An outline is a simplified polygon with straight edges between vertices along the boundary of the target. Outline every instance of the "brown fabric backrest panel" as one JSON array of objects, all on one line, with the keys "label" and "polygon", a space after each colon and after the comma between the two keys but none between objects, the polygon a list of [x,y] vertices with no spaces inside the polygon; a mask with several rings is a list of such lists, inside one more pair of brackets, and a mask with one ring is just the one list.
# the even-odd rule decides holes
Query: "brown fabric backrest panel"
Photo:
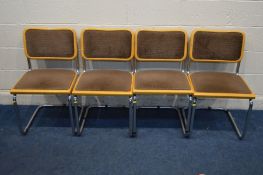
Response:
[{"label": "brown fabric backrest panel", "polygon": [[25,31],[25,42],[26,46],[25,46],[27,54],[30,58],[39,57],[43,58],[44,60],[46,56],[47,57],[56,59],[58,57],[68,59],[66,58],[71,58],[73,57],[75,53],[74,42],[74,33],[70,30],[65,29],[57,30],[53,30],[33,29],[29,29]]},{"label": "brown fabric backrest panel", "polygon": [[87,59],[90,58],[110,58],[115,58],[128,59],[131,57],[132,53],[132,34],[130,31],[126,30],[85,30],[82,37],[83,41],[82,51],[84,55]]},{"label": "brown fabric backrest panel", "polygon": [[185,53],[185,33],[181,31],[139,31],[137,35],[137,56],[142,59],[181,59],[184,57]]},{"label": "brown fabric backrest panel", "polygon": [[218,32],[202,31],[198,31],[193,35],[192,57],[195,59],[203,60],[207,60],[236,61],[240,59],[242,54],[243,41],[243,37],[242,33],[238,32]]}]

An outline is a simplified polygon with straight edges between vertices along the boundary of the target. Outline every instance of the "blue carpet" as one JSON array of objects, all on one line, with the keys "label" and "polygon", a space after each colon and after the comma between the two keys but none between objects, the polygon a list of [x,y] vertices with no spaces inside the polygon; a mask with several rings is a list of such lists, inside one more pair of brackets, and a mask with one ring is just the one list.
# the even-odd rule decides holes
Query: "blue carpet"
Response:
[{"label": "blue carpet", "polygon": [[[34,174],[41,175],[72,174],[105,175],[123,175],[128,174],[135,175],[163,175],[173,174],[194,175],[202,173],[209,175],[222,175],[226,174],[237,175],[261,175],[263,171],[263,116],[262,118],[263,111],[254,111],[251,120],[247,137],[241,141],[238,140],[233,130],[231,125],[223,112],[217,112],[205,110],[197,111],[193,136],[189,139],[182,138],[180,124],[175,110],[167,109],[140,109],[138,112],[138,138],[129,138],[127,129],[128,121],[128,110],[125,108],[110,108],[104,109],[98,108],[94,108],[90,111],[88,120],[82,137],[72,137],[67,107],[50,108],[45,108],[41,110],[27,136],[21,136],[16,127],[12,107],[2,105],[0,108],[0,174],[7,175],[11,174],[28,175]],[[21,112],[24,119],[30,115],[35,107],[33,106],[21,106]],[[244,115],[246,111],[236,110],[232,112],[237,116],[238,123]]]}]

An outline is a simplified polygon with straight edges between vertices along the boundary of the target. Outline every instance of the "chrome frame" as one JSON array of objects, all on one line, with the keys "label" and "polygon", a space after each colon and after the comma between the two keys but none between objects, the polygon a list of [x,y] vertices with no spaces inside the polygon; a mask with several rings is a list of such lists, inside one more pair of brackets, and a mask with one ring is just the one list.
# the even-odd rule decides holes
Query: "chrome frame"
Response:
[{"label": "chrome frame", "polygon": [[186,115],[185,108],[175,108],[178,110],[182,110],[180,111],[182,112],[178,111],[178,115],[181,123],[183,134],[186,137],[190,137],[190,132],[191,132],[190,128],[191,120],[192,107],[193,103],[193,98],[190,94],[188,97],[189,101],[188,102],[188,106],[187,110],[188,108],[187,117]]},{"label": "chrome frame", "polygon": [[185,67],[187,74],[190,74],[191,60],[189,59],[184,60],[186,61],[185,66]]},{"label": "chrome frame", "polygon": [[[19,107],[17,101],[17,96],[15,93],[13,96],[13,105],[15,114],[17,119],[17,123],[19,130],[22,135],[27,135],[28,132],[33,123],[33,122],[36,117],[38,113],[42,108],[49,107],[56,107],[58,106],[50,105],[39,105],[35,110],[29,119],[24,128],[22,125],[22,123],[20,113]],[[68,105],[70,113],[70,120],[72,128],[72,134],[75,135],[75,129],[73,121],[73,117],[71,108],[71,95],[69,95],[68,98]]]},{"label": "chrome frame", "polygon": [[132,116],[130,116],[131,119],[130,120],[131,124],[130,122],[131,129],[130,133],[130,137],[136,137],[137,135],[137,107],[138,109],[137,104],[137,98],[135,94],[133,94],[132,101]]},{"label": "chrome frame", "polygon": [[[156,107],[158,108],[165,109],[175,109],[177,112],[180,122],[182,129],[183,136],[187,138],[190,137],[190,131],[191,133],[190,126],[191,119],[192,113],[191,115],[192,111],[193,98],[190,94],[188,97],[189,101],[188,102],[188,107],[179,108],[177,107],[172,107],[166,106],[168,107],[162,107],[158,106]],[[135,137],[137,135],[136,118],[137,109],[142,108],[156,108],[152,106],[138,106],[137,98],[135,94],[134,96],[134,100],[133,102],[134,106],[133,119],[132,125],[133,127],[133,131],[131,137]],[[186,113],[185,109],[188,109],[187,115]]]},{"label": "chrome frame", "polygon": [[[74,114],[76,129],[75,127],[75,132],[77,136],[81,136],[83,132],[86,120],[87,119],[89,110],[94,107],[100,107],[104,108],[105,107],[110,107],[108,106],[98,106],[96,105],[92,106],[90,105],[86,106],[82,104],[81,100],[78,100],[78,97],[83,97],[81,96],[76,96],[76,94],[73,98]],[[130,137],[134,136],[133,135],[133,124],[134,126],[133,121],[134,123],[133,114],[133,103],[132,96],[129,96],[129,133]],[[78,108],[79,109],[80,107],[80,112],[79,112]],[[72,112],[72,109],[71,110]]]},{"label": "chrome frame", "polygon": [[[81,105],[81,110],[79,115],[78,110],[78,101],[77,96],[75,96],[73,97],[74,111],[76,127],[76,135],[79,136],[82,134],[84,127],[85,123],[90,107],[88,106],[86,107]],[[84,115],[83,117],[83,113],[84,111]]]},{"label": "chrome frame", "polygon": [[[249,117],[250,118],[253,106],[253,100],[251,99],[249,99],[249,106],[247,111],[246,114],[244,121],[243,127],[244,128],[240,129],[235,121],[235,119],[229,109],[220,108],[216,108],[208,107],[208,110],[224,111],[227,115],[230,120],[230,121],[237,136],[239,140],[242,140],[245,136],[246,135],[249,121]],[[191,126],[190,128],[192,131],[193,127],[194,120],[195,114],[195,110],[198,110],[203,109],[205,108],[200,108],[196,109],[197,101],[198,100],[195,96],[192,110],[191,119]]]},{"label": "chrome frame", "polygon": [[[76,125],[76,127],[75,131],[77,136],[81,136],[83,132],[86,120],[86,119],[88,116],[89,109],[90,109],[93,107],[105,107],[103,106],[90,106],[92,105],[85,106],[81,104],[79,107],[79,102],[78,97],[82,97],[87,95],[78,95],[80,96],[74,95],[73,100],[74,111],[73,113]],[[128,125],[129,131],[128,131],[131,138],[132,136],[133,130],[133,124],[132,122],[134,121],[133,116],[133,111],[134,105],[133,100],[133,96],[129,96],[129,100],[128,98],[129,104],[129,127]],[[83,73],[87,71],[87,66],[86,62],[91,60],[84,59],[82,58]],[[135,68],[132,58],[129,62],[132,74],[133,72],[134,74]],[[81,108],[80,112],[78,112],[78,108],[80,107]],[[72,108],[71,110],[73,111]]]},{"label": "chrome frame", "polygon": [[83,68],[83,72],[86,72],[87,68],[86,65],[87,67],[86,63],[87,59],[86,61],[83,57],[82,60]]},{"label": "chrome frame", "polygon": [[[190,74],[191,64],[192,60],[190,59],[186,59],[188,60],[186,64],[186,70],[188,74]],[[241,61],[234,63],[236,64],[235,73],[235,74],[239,75],[240,65],[241,65]],[[205,62],[208,63],[214,63],[212,62]]]},{"label": "chrome frame", "polygon": [[136,130],[133,129],[135,129],[136,117],[136,113],[134,113],[134,107],[136,107],[136,98],[135,101],[133,96],[130,96],[129,99],[129,136],[131,137],[135,137],[136,135]]},{"label": "chrome frame", "polygon": [[238,76],[239,73],[240,65],[241,62],[240,61],[236,63],[236,68],[235,72]]},{"label": "chrome frame", "polygon": [[28,68],[31,72],[32,69],[32,66],[31,61],[27,56],[27,60]]}]

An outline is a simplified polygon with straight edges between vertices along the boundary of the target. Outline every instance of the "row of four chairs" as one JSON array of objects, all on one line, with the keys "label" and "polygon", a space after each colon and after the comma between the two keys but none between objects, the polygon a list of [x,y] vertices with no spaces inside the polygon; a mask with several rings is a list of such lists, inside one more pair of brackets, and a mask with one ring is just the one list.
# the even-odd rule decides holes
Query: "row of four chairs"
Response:
[{"label": "row of four chairs", "polygon": [[[199,30],[195,30],[192,34],[190,44],[189,60],[186,61],[187,53],[187,35],[185,31],[181,30],[141,30],[137,31],[135,36],[130,30],[124,29],[84,29],[81,36],[81,54],[83,66],[83,73],[79,74],[79,66],[76,33],[70,29],[55,29],[29,28],[24,31],[24,48],[28,63],[29,69],[11,90],[11,94],[13,94],[13,101],[18,119],[21,121],[16,98],[18,94],[59,94],[68,95],[69,113],[73,134],[81,135],[90,107],[84,105],[79,106],[81,102],[78,97],[87,96],[125,96],[129,97],[129,134],[131,137],[136,136],[137,131],[136,126],[136,113],[138,106],[138,95],[152,95],[156,94],[181,95],[188,96],[188,104],[183,108],[176,108],[181,122],[183,134],[188,137],[193,127],[197,98],[234,98],[249,99],[249,109],[247,114],[243,132],[240,131],[235,122],[233,117],[229,111],[225,110],[230,118],[239,138],[242,139],[246,133],[247,120],[250,114],[255,96],[245,82],[238,74],[240,62],[243,56],[245,39],[244,33],[237,31]],[[237,68],[235,73],[220,72],[196,72],[190,73],[190,62],[233,63],[237,63]],[[127,71],[108,69],[86,70],[86,61],[123,61],[130,62],[131,66],[131,70]],[[72,70],[64,69],[32,69],[31,63],[31,59],[38,60],[50,60],[73,61],[76,68]],[[176,62],[180,63],[180,70],[136,70],[136,62]],[[39,106],[31,117],[25,128],[23,128],[20,121],[19,127],[22,134],[26,134],[38,112],[43,106]],[[184,66],[187,61],[189,66]]]}]

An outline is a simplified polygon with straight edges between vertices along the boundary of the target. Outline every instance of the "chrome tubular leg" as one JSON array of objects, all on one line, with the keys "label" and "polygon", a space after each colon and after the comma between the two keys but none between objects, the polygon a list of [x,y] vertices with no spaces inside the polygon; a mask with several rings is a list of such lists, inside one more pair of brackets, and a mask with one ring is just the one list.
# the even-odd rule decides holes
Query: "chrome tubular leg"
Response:
[{"label": "chrome tubular leg", "polygon": [[183,134],[183,136],[187,137],[187,133],[188,134],[186,130],[186,122],[185,118],[184,109],[179,110],[181,109],[178,108],[175,108],[178,114],[178,116],[180,120],[181,125]]},{"label": "chrome tubular leg", "polygon": [[74,116],[76,125],[76,131],[75,131],[78,135],[80,130],[79,122],[78,107],[78,103],[77,96],[74,96],[73,98],[74,110],[75,118]]},{"label": "chrome tubular leg", "polygon": [[187,116],[186,118],[186,113],[184,108],[181,109],[181,112],[178,108],[177,110],[180,121],[182,128],[183,134],[185,137],[189,137],[190,133],[190,122],[191,118],[192,106],[193,100],[192,96],[189,96],[188,109]]},{"label": "chrome tubular leg", "polygon": [[38,106],[32,115],[27,124],[25,128],[24,129],[24,133],[26,133],[30,130],[29,129],[31,126],[34,120],[37,115],[37,114],[42,107],[45,107],[43,106]]},{"label": "chrome tubular leg", "polygon": [[[78,135],[80,136],[82,133],[85,125],[86,119],[87,118],[90,107],[88,107],[90,106],[86,107],[86,109],[83,117],[82,112],[81,113],[79,118],[80,128]],[[84,112],[84,107],[82,108],[83,110]]]},{"label": "chrome tubular leg", "polygon": [[133,97],[133,104],[132,102],[133,110],[133,120],[132,124],[133,122],[132,131],[132,137],[136,137],[137,133],[137,124],[136,120],[137,106],[137,99],[135,94]]},{"label": "chrome tubular leg", "polygon": [[249,118],[250,118],[253,106],[253,101],[251,98],[249,101],[249,108],[248,108],[244,122],[244,125],[242,130],[239,129],[237,125],[233,116],[229,110],[226,110],[226,114],[227,113],[230,120],[239,139],[242,140],[245,136],[247,132],[248,122],[249,124]]},{"label": "chrome tubular leg", "polygon": [[[244,138],[247,132],[247,128],[249,123],[249,118],[250,118],[253,106],[253,100],[251,99],[249,99],[249,107],[246,113],[246,116],[245,116],[243,128],[242,127],[241,131],[237,124],[235,120],[235,119],[232,114],[228,109],[220,108],[216,108],[208,107],[209,110],[213,110],[224,111],[227,115],[236,133],[238,138],[241,140]],[[192,128],[194,117],[194,113],[196,104],[193,104],[192,115],[190,131]],[[195,101],[194,103],[196,103]]]},{"label": "chrome tubular leg", "polygon": [[190,121],[189,125],[189,129],[188,133],[189,131],[189,137],[190,135],[190,134],[193,129],[194,120],[195,116],[195,112],[197,104],[197,98],[194,97],[192,102],[191,113]]},{"label": "chrome tubular leg", "polygon": [[185,127],[186,129],[186,123],[187,123],[185,111],[185,108],[180,108],[174,107],[177,111],[181,124],[183,127],[181,128],[185,129],[185,132],[186,130]]},{"label": "chrome tubular leg", "polygon": [[13,105],[17,121],[17,123],[19,130],[22,135],[26,135],[26,133],[25,133],[23,128],[22,125],[20,114],[20,113],[17,103],[16,95],[13,95]]},{"label": "chrome tubular leg", "polygon": [[41,105],[36,108],[29,120],[24,128],[23,129],[20,113],[19,108],[17,103],[17,99],[16,95],[13,95],[13,104],[17,119],[19,129],[22,135],[26,135],[28,132],[32,124],[40,109],[44,107],[51,106],[53,105]]},{"label": "chrome tubular leg", "polygon": [[191,96],[189,96],[188,109],[187,117],[186,128],[187,132],[190,132],[190,126],[191,116],[193,101],[193,97]]},{"label": "chrome tubular leg", "polygon": [[130,96],[129,99],[129,136],[132,137],[133,129],[133,97]]},{"label": "chrome tubular leg", "polygon": [[85,125],[86,118],[88,114],[90,108],[89,106],[87,107],[81,106],[81,110],[79,114],[78,111],[78,101],[77,96],[74,96],[73,100],[75,113],[75,117],[73,118],[75,118],[76,126],[76,130],[77,136],[81,136],[82,133]]},{"label": "chrome tubular leg", "polygon": [[[28,121],[25,127],[23,127],[23,126],[20,114],[19,108],[17,103],[17,99],[16,95],[13,95],[13,104],[16,116],[19,129],[22,135],[26,135],[28,132],[30,128],[33,123],[33,122],[37,115],[40,110],[41,109],[45,107],[54,107],[56,106],[50,105],[40,105],[37,107]],[[68,99],[69,112],[70,116],[70,120],[72,128],[72,133],[74,136],[75,132],[73,119],[72,108],[71,96],[69,96]]]},{"label": "chrome tubular leg", "polygon": [[68,96],[68,101],[69,113],[70,119],[72,130],[72,135],[75,135],[76,134],[75,130],[75,126],[73,117],[72,106],[72,102],[71,95]]}]

